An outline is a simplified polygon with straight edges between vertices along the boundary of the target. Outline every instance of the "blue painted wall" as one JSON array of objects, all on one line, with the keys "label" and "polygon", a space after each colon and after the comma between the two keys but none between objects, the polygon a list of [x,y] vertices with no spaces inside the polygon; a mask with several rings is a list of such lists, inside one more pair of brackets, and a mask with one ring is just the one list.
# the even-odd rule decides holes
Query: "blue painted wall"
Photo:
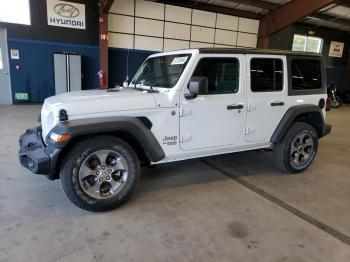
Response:
[{"label": "blue painted wall", "polygon": [[[18,92],[24,92],[29,94],[29,101],[26,102],[37,103],[42,102],[47,97],[55,95],[53,55],[55,53],[72,53],[82,55],[82,75],[83,73],[82,86],[83,89],[94,89],[98,88],[98,81],[97,74],[99,66],[99,53],[98,46],[88,45],[81,45],[65,43],[59,43],[43,41],[38,41],[10,38],[8,41],[8,49],[19,49],[20,60],[10,60],[10,64],[11,84],[14,104],[22,102],[15,100],[14,94]],[[19,70],[16,69],[16,65],[19,65]]]},{"label": "blue painted wall", "polygon": [[[98,32],[99,26],[98,20],[99,16],[99,11],[98,0],[68,0],[68,1],[85,4],[86,28],[85,30],[74,29],[54,26],[48,26],[47,21],[46,0],[29,0],[30,4],[31,22],[31,26],[18,24],[4,23],[0,22],[0,26],[7,28],[8,45],[8,49],[18,49],[20,53],[20,60],[10,60],[11,86],[13,97],[13,103],[21,103],[14,99],[15,92],[27,92],[29,95],[29,103],[43,102],[46,97],[51,96],[55,94],[54,90],[53,53],[61,53],[63,52],[81,54],[83,58],[82,62],[82,73],[83,75],[82,88],[87,89],[98,88],[98,83],[97,74],[99,66],[99,53],[98,49],[99,41],[99,36]],[[16,69],[16,65],[20,66],[19,70]]]},{"label": "blue painted wall", "polygon": [[127,75],[129,75],[129,83],[132,78],[144,61],[148,56],[156,52],[141,50],[124,49],[114,48],[109,48],[109,87],[113,87],[116,85],[122,85],[123,81],[125,80]]}]

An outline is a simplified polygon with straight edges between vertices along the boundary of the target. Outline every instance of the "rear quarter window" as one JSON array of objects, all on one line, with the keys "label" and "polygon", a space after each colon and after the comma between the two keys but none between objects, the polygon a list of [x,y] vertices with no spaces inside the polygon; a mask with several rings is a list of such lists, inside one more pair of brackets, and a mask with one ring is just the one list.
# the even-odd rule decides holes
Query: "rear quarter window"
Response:
[{"label": "rear quarter window", "polygon": [[293,90],[313,90],[322,88],[322,78],[321,61],[316,59],[302,59],[294,58],[291,62],[291,82]]}]

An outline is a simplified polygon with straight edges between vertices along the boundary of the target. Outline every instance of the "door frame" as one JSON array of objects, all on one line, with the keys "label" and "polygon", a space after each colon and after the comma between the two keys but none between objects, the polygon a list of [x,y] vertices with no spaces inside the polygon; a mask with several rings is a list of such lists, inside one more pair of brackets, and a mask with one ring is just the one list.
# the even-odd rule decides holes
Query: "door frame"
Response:
[{"label": "door frame", "polygon": [[7,29],[6,27],[0,27],[0,33],[1,35],[3,31],[4,33],[4,44],[5,50],[2,50],[2,55],[3,69],[0,70],[5,71],[7,68],[7,72],[3,73],[8,76],[8,82],[6,86],[5,84],[5,89],[0,92],[0,104],[13,104],[12,90],[11,83],[10,65],[9,52],[8,46]]}]

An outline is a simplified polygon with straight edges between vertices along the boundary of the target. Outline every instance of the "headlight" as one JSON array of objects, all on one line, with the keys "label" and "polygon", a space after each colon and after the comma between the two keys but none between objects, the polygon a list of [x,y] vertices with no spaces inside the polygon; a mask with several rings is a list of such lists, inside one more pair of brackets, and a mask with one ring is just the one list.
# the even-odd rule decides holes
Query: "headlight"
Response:
[{"label": "headlight", "polygon": [[56,142],[66,142],[70,140],[71,136],[68,134],[57,134],[52,132],[50,135],[50,139]]}]

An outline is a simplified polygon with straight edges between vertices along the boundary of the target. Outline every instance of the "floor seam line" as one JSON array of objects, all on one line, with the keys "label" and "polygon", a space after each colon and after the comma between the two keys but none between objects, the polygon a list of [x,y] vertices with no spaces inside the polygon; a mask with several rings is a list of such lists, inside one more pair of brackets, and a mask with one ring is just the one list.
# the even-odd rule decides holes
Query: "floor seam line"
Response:
[{"label": "floor seam line", "polygon": [[350,246],[350,237],[344,234],[330,226],[327,225],[313,217],[294,207],[280,199],[263,190],[232,173],[225,170],[206,160],[201,159],[201,163],[202,162],[210,167],[226,176],[241,185],[257,194],[262,197],[277,205],[285,210],[307,222],[312,225],[320,229],[324,232],[328,234],[346,244]]}]

